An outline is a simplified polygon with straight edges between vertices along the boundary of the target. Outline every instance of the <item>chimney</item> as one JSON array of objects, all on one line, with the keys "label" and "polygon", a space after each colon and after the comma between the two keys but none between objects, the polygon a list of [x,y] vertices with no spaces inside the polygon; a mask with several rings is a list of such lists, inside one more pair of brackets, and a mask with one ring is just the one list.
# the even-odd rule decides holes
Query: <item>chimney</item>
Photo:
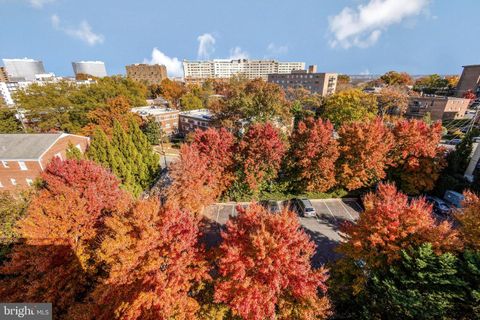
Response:
[{"label": "chimney", "polygon": [[308,68],[308,73],[317,73],[317,65],[310,65]]}]

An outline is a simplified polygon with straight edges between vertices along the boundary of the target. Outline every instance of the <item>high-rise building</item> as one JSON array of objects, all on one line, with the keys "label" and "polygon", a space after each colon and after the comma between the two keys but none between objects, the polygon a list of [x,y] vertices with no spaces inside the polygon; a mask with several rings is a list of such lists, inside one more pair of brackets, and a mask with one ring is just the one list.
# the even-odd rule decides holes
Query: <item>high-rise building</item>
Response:
[{"label": "high-rise building", "polygon": [[227,79],[235,75],[243,75],[249,79],[262,78],[267,81],[268,74],[277,74],[289,73],[295,70],[301,70],[305,69],[305,62],[281,62],[273,60],[258,60],[238,59],[232,60],[214,59],[216,60],[200,61],[183,61],[184,77],[186,82],[201,82],[211,78],[218,79]]},{"label": "high-rise building", "polygon": [[9,81],[34,81],[37,75],[46,73],[42,61],[41,61],[26,58],[22,59],[3,59],[3,61]]},{"label": "high-rise building", "polygon": [[277,73],[268,75],[268,82],[277,84],[285,89],[292,88],[303,88],[312,92],[325,96],[330,95],[335,93],[338,74],[334,73],[320,73],[316,72],[316,66],[309,66],[309,70],[295,70],[289,73],[283,73],[285,74]]},{"label": "high-rise building", "polygon": [[477,97],[480,96],[480,65],[463,65],[463,71],[458,83],[456,91],[456,97],[463,97],[466,92],[470,91],[477,95]]},{"label": "high-rise building", "polygon": [[74,71],[75,77],[78,79],[79,75],[90,76],[99,78],[106,77],[107,73],[104,62],[100,61],[80,61],[76,62],[72,62],[72,66]]},{"label": "high-rise building", "polygon": [[9,81],[7,73],[5,67],[0,67],[0,82],[7,82]]},{"label": "high-rise building", "polygon": [[156,84],[160,84],[163,80],[167,78],[167,70],[165,65],[153,64],[152,65],[146,64],[132,64],[132,65],[126,65],[127,77],[132,79],[136,81],[143,82],[147,83],[149,85]]}]

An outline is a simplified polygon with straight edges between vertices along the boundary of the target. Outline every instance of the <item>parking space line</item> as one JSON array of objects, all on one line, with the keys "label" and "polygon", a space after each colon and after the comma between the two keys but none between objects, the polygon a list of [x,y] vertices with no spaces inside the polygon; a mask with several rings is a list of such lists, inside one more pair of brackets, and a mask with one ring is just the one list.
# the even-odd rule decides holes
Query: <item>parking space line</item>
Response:
[{"label": "parking space line", "polygon": [[220,210],[220,206],[217,206],[217,213],[216,222],[219,223]]},{"label": "parking space line", "polygon": [[323,201],[323,202],[327,208],[329,212],[335,220],[336,222],[337,220],[337,219],[330,209],[326,203],[326,201]]},{"label": "parking space line", "polygon": [[358,208],[359,208],[360,212],[363,211],[363,208],[359,205],[357,201],[353,201]]},{"label": "parking space line", "polygon": [[352,220],[353,222],[354,218],[353,217],[346,206],[344,204],[342,200],[339,201],[341,205],[350,217]]}]

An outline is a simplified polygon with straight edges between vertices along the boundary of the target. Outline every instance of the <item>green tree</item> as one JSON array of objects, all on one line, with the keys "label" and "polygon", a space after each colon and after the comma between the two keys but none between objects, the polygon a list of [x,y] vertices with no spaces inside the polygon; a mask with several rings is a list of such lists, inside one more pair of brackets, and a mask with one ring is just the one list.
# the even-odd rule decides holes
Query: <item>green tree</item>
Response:
[{"label": "green tree", "polygon": [[23,132],[22,126],[19,120],[16,118],[14,110],[4,107],[0,107],[0,133],[16,133]]},{"label": "green tree", "polygon": [[153,151],[152,145],[149,142],[147,138],[141,130],[137,123],[133,119],[129,123],[129,133],[131,140],[133,144],[136,148],[138,153],[140,154],[142,165],[144,165],[148,171],[145,176],[141,175],[144,178],[140,180],[140,184],[145,188],[149,186],[153,181],[155,177],[158,172],[159,166],[159,155]]},{"label": "green tree", "polygon": [[150,117],[142,124],[141,129],[148,141],[151,145],[158,145],[163,135],[161,125],[153,118]]},{"label": "green tree", "polygon": [[350,89],[335,94],[327,98],[323,106],[323,112],[321,113],[321,117],[330,120],[337,128],[343,124],[358,121],[366,121],[375,118],[377,111],[377,101],[375,96],[370,94],[365,93],[357,89]]},{"label": "green tree", "polygon": [[66,148],[66,153],[67,159],[83,160],[83,155],[81,151],[75,146],[71,143],[69,143],[67,149]]},{"label": "green tree", "polygon": [[368,289],[371,299],[371,310],[372,318],[391,319],[449,319],[448,314],[454,309],[456,300],[462,297],[462,288],[465,284],[458,275],[457,258],[451,252],[438,255],[434,252],[431,244],[425,243],[416,249],[407,251],[403,249],[401,254],[402,258],[399,262],[390,266],[384,271],[377,271],[372,274]]},{"label": "green tree", "polygon": [[404,72],[389,71],[380,77],[380,80],[384,83],[390,86],[391,85],[409,85],[413,83],[413,81],[411,77],[408,73]]},{"label": "green tree", "polygon": [[189,93],[184,94],[180,99],[181,110],[187,111],[190,110],[202,109],[203,107],[203,103],[201,99],[193,93],[189,91]]}]

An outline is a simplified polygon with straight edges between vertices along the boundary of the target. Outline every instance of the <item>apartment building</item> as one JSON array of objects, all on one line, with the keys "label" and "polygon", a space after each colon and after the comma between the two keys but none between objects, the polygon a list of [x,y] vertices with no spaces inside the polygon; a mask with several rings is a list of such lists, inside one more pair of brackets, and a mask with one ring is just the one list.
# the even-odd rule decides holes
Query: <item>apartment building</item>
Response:
[{"label": "apartment building", "polygon": [[463,68],[462,74],[457,85],[456,94],[457,97],[462,97],[468,90],[474,93],[478,96],[476,97],[480,96],[480,65],[464,65]]},{"label": "apartment building", "polygon": [[242,75],[249,79],[262,78],[266,81],[268,78],[268,74],[280,74],[289,73],[295,70],[301,70],[305,69],[305,62],[281,62],[274,60],[259,60],[237,59],[232,60],[216,59],[215,60],[201,61],[183,61],[184,74],[184,78],[187,83],[197,83],[205,81],[207,79],[227,79],[235,75]]},{"label": "apartment building", "polygon": [[268,82],[277,84],[285,89],[292,88],[303,88],[312,92],[325,96],[334,94],[336,89],[338,73],[318,73],[315,65],[309,66],[308,70],[294,70],[288,73],[280,74],[282,73],[268,74]]},{"label": "apartment building", "polygon": [[36,79],[36,75],[45,74],[45,69],[42,61],[31,59],[26,58],[22,59],[3,59],[3,61],[7,75],[10,81],[33,81]]},{"label": "apartment building", "polygon": [[206,109],[196,109],[198,110],[185,111],[180,113],[179,120],[179,129],[180,133],[185,134],[185,135],[196,130],[196,129],[205,130],[212,126],[211,125],[213,117],[211,112]]},{"label": "apartment building", "polygon": [[178,132],[179,124],[179,110],[164,107],[154,106],[147,106],[141,107],[132,108],[131,111],[139,115],[145,119],[150,118],[154,118],[156,122],[158,122],[166,135],[170,135],[174,134]]},{"label": "apartment building", "polygon": [[149,65],[151,64],[134,64],[126,66],[127,77],[139,82],[143,82],[149,85],[156,84],[160,84],[163,80],[167,78],[167,70],[165,65],[155,64]]},{"label": "apartment building", "polygon": [[35,180],[46,167],[53,158],[57,157],[63,160],[66,159],[66,151],[70,143],[84,153],[89,143],[89,138],[81,136],[62,133],[56,134],[0,134],[0,190],[13,190],[19,188],[24,188],[32,185]]},{"label": "apartment building", "polygon": [[101,61],[79,61],[77,62],[72,62],[72,67],[76,78],[78,78],[80,75],[85,76],[89,76],[99,78],[106,77],[107,75],[106,66],[105,68],[105,63]]},{"label": "apartment building", "polygon": [[461,98],[441,96],[422,96],[418,97],[409,97],[409,103],[406,114],[407,117],[416,118],[423,118],[428,112],[433,121],[443,120],[460,119],[464,118],[466,112],[470,102],[470,100]]}]

